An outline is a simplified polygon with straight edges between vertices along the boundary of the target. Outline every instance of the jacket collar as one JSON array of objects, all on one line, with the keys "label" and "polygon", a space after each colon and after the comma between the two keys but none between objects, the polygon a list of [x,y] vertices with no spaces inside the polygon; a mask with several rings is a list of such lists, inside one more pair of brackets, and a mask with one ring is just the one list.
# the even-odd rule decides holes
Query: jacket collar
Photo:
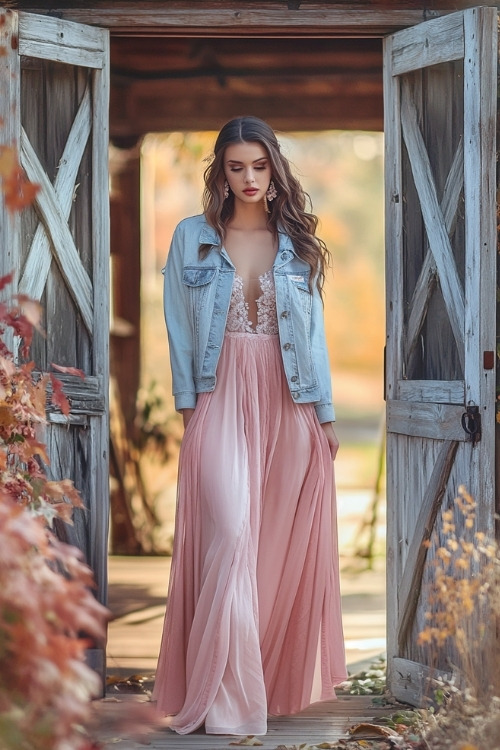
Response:
[{"label": "jacket collar", "polygon": [[[221,243],[221,239],[215,229],[204,220],[200,230],[199,240],[200,244],[210,244],[214,246],[220,247]],[[278,253],[290,250],[294,255],[296,254],[291,240],[287,234],[280,230],[278,232]]]}]

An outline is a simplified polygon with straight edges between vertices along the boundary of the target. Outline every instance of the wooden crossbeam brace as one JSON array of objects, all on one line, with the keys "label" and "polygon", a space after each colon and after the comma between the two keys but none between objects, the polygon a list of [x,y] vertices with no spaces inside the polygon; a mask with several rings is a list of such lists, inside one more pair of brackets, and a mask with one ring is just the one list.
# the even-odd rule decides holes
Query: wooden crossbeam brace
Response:
[{"label": "wooden crossbeam brace", "polygon": [[403,78],[401,84],[401,119],[403,135],[405,141],[429,243],[430,250],[434,258],[444,300],[454,337],[456,341],[462,367],[464,367],[464,342],[465,300],[443,214],[438,200],[431,166],[425,144],[418,124],[416,107],[412,100],[408,81]]},{"label": "wooden crossbeam brace", "polygon": [[[59,266],[70,293],[78,307],[87,330],[92,334],[93,328],[93,302],[92,283],[82,263],[67,221],[73,195],[73,190],[66,192],[66,208],[69,195],[69,210],[64,211],[55,189],[42,166],[23,128],[21,138],[21,161],[30,181],[41,184],[41,189],[36,197],[36,208],[44,227],[44,232],[50,236],[53,255]],[[33,256],[33,264],[37,257]]]},{"label": "wooden crossbeam brace", "polygon": [[[54,184],[54,189],[63,217],[67,221],[69,217],[75,190],[75,184],[79,167],[91,130],[91,113],[90,88],[88,84],[87,86],[62,154]],[[41,221],[37,227],[19,283],[20,292],[36,300],[40,300],[46,284],[52,258],[50,239]]]},{"label": "wooden crossbeam brace", "polygon": [[427,549],[424,545],[431,537],[441,503],[449,478],[459,443],[455,441],[444,441],[433,469],[415,525],[415,530],[410,545],[398,593],[399,605],[398,641],[400,654],[404,653],[409,632],[414,622],[421,590],[424,568],[427,556]]},{"label": "wooden crossbeam brace", "polygon": [[[416,284],[410,305],[406,335],[405,358],[407,363],[418,341],[418,337],[424,321],[435,283],[437,270],[435,260],[430,249],[428,247],[420,274]],[[459,199],[464,183],[464,159],[463,140],[461,139],[456,151],[444,188],[441,208],[447,233],[451,237],[456,221]],[[463,362],[463,353],[459,358]]]}]

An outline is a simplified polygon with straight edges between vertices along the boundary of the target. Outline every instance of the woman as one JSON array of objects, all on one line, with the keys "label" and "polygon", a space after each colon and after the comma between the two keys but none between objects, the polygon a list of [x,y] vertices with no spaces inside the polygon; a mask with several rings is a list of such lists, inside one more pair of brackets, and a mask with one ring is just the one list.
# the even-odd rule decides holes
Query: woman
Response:
[{"label": "woman", "polygon": [[294,714],[314,701],[335,698],[334,686],[346,678],[340,608],[333,467],[338,442],[334,432],[330,372],[324,334],[321,290],[328,259],[327,247],[314,235],[318,219],[305,211],[306,196],[292,173],[270,126],[255,117],[241,117],[226,123],[217,138],[212,161],[205,172],[204,215],[187,218],[176,227],[165,270],[165,306],[176,409],[182,412],[185,428],[180,458],[176,530],[167,610],[153,698],[162,714],[173,716],[170,726],[179,733],[189,733],[204,723],[207,734],[265,734],[268,714]]}]

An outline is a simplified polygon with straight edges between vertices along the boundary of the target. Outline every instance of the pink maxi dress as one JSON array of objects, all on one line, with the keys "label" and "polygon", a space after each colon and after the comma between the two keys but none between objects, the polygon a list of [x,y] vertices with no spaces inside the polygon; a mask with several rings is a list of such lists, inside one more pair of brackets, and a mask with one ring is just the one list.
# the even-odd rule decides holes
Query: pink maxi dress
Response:
[{"label": "pink maxi dress", "polygon": [[167,608],[153,696],[162,715],[171,716],[169,727],[184,735],[204,724],[207,734],[266,734],[268,715],[294,714],[315,701],[335,698],[334,686],[346,679],[339,587],[336,515],[333,467],[327,439],[317,419],[313,404],[296,404],[291,397],[283,367],[279,341],[272,270],[260,277],[261,295],[257,302],[257,326],[250,324],[241,278],[236,274],[214,392],[201,393],[181,445],[175,539]]}]

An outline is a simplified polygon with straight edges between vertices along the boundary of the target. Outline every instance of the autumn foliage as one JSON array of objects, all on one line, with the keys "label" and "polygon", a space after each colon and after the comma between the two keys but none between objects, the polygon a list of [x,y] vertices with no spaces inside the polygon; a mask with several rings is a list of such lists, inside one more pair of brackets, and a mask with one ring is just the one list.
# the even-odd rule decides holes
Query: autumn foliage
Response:
[{"label": "autumn foliage", "polygon": [[[91,570],[82,562],[80,550],[59,541],[51,530],[55,517],[71,523],[72,509],[83,505],[71,481],[50,481],[44,468],[49,462],[43,439],[48,391],[54,407],[67,414],[69,406],[57,377],[52,372],[35,378],[34,363],[27,361],[34,328],[39,328],[40,304],[20,295],[5,299],[12,276],[0,277],[0,364],[0,745],[3,750],[80,750],[93,747],[82,728],[89,717],[90,700],[101,688],[97,675],[85,664],[85,649],[104,638],[107,612],[92,595],[93,581]],[[27,181],[21,169],[14,149],[2,147],[0,151],[1,193],[9,211],[19,210],[33,200],[38,188]],[[19,342],[18,361],[6,343],[7,339]]]}]

